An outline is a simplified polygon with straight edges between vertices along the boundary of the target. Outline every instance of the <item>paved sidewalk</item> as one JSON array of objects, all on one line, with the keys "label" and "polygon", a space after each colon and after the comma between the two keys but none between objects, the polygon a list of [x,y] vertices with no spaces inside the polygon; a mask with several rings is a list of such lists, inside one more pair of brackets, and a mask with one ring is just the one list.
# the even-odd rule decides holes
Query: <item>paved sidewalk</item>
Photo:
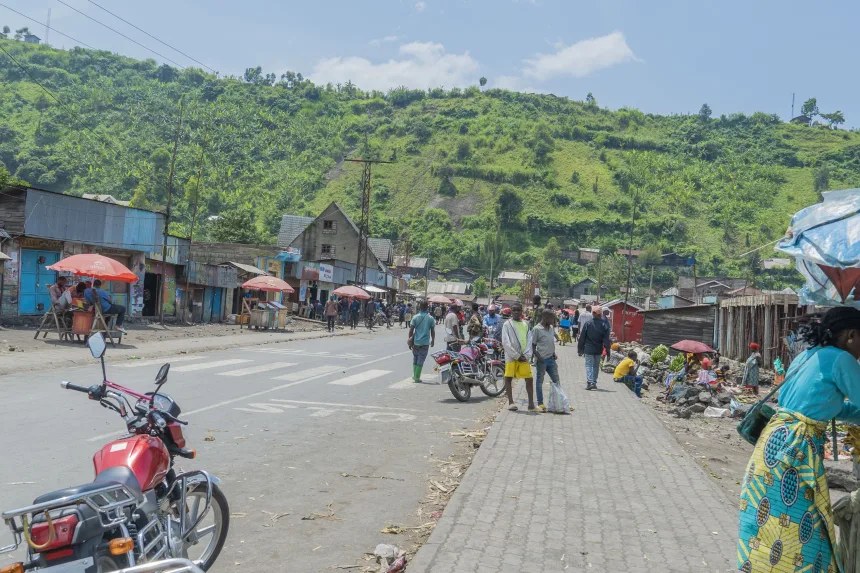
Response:
[{"label": "paved sidewalk", "polygon": [[601,374],[598,391],[585,392],[584,364],[572,348],[559,348],[562,384],[576,410],[569,416],[527,413],[524,383],[518,382],[519,412],[502,411],[427,543],[409,566],[410,573],[587,571],[620,573],[736,571],[737,504],[712,482],[712,478],[685,453],[655,415],[624,386],[612,382],[610,374]]},{"label": "paved sidewalk", "polygon": [[[286,333],[281,331],[259,331],[244,329],[233,335],[178,339],[147,342],[123,343],[115,347],[108,344],[105,358],[107,362],[125,361],[134,358],[156,358],[170,355],[233,349],[241,347],[255,346],[330,337],[329,333],[323,330],[307,332]],[[83,343],[60,342],[55,340],[46,342],[32,341],[45,347],[21,353],[0,354],[0,375],[56,368],[92,364],[92,357]],[[340,330],[333,336],[349,336],[369,332],[366,330]]]}]

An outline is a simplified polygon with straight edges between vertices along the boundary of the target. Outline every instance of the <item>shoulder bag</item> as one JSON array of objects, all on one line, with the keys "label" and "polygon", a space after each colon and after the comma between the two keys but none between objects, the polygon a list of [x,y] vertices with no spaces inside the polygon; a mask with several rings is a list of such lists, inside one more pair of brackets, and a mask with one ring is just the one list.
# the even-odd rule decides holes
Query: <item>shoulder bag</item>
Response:
[{"label": "shoulder bag", "polygon": [[[750,444],[755,445],[764,429],[777,411],[766,402],[795,375],[800,370],[800,366],[792,372],[792,376],[787,377],[779,386],[775,385],[773,389],[762,399],[752,406],[736,428],[737,432]],[[805,358],[804,363],[810,359],[818,350],[809,353]]]}]

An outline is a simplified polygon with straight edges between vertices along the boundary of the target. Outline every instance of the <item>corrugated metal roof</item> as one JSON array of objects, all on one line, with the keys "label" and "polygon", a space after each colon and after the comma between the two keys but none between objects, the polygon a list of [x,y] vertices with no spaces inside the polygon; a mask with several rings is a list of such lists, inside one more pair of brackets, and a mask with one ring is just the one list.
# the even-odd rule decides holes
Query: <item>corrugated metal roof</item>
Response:
[{"label": "corrugated metal roof", "polygon": [[430,281],[428,285],[428,292],[436,294],[459,294],[461,295],[466,294],[470,285],[468,283],[454,282]]},{"label": "corrugated metal roof", "polygon": [[393,258],[393,244],[389,239],[381,238],[368,238],[368,245],[371,250],[376,256],[379,261],[387,264],[392,262]]},{"label": "corrugated metal roof", "polygon": [[[424,269],[427,265],[427,258],[419,257],[410,257],[409,262],[409,268],[418,269]],[[406,256],[395,256],[394,259],[394,265],[400,267],[406,266],[405,262]]]},{"label": "corrugated metal roof", "polygon": [[239,270],[244,272],[256,275],[264,275],[268,276],[270,274],[265,271],[254,266],[235,262],[229,261],[220,264],[233,266]]},{"label": "corrugated metal roof", "polygon": [[313,217],[300,216],[296,215],[283,215],[277,241],[278,247],[287,247],[314,221]]},{"label": "corrugated metal roof", "polygon": [[498,278],[501,280],[528,280],[529,278],[528,274],[523,272],[511,271],[504,271],[499,274]]}]

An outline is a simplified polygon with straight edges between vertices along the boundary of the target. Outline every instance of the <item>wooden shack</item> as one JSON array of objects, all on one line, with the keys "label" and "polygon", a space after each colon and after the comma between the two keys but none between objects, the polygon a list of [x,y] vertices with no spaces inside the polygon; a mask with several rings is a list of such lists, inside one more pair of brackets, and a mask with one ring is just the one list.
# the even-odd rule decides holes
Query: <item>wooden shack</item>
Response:
[{"label": "wooden shack", "polygon": [[691,306],[640,311],[645,318],[642,330],[642,343],[652,347],[662,344],[669,347],[681,340],[695,340],[713,347],[715,343],[717,314],[718,308],[714,305],[695,305]]},{"label": "wooden shack", "polygon": [[797,324],[796,318],[804,314],[805,308],[800,305],[796,294],[776,293],[731,298],[721,301],[719,323],[719,347],[722,355],[732,359],[743,361],[749,356],[749,344],[753,342],[759,344],[765,366],[769,368],[775,358],[780,356],[785,364],[790,364],[789,355],[784,338]]}]

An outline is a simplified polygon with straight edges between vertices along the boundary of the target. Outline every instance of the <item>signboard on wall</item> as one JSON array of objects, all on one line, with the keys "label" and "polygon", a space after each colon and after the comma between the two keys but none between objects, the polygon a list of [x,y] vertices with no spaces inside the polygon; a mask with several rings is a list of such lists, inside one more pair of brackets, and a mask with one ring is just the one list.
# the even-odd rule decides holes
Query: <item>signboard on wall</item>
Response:
[{"label": "signboard on wall", "polygon": [[29,237],[23,237],[18,241],[21,248],[26,249],[32,249],[54,251],[62,251],[63,245],[61,241],[41,239]]},{"label": "signboard on wall", "polygon": [[319,269],[317,263],[305,262],[303,265],[301,275],[301,279],[306,280],[319,280]]},{"label": "signboard on wall", "polygon": [[276,259],[283,262],[297,262],[301,260],[301,248],[289,247],[277,255]]},{"label": "signboard on wall", "polygon": [[266,267],[267,272],[273,276],[280,278],[282,269],[282,264],[280,261],[273,259],[267,261],[267,269]]},{"label": "signboard on wall", "polygon": [[334,275],[334,266],[325,264],[319,264],[319,280],[326,282],[332,282]]},{"label": "signboard on wall", "polygon": [[304,280],[300,283],[299,296],[299,301],[303,303],[306,299],[307,293],[307,284]]}]

